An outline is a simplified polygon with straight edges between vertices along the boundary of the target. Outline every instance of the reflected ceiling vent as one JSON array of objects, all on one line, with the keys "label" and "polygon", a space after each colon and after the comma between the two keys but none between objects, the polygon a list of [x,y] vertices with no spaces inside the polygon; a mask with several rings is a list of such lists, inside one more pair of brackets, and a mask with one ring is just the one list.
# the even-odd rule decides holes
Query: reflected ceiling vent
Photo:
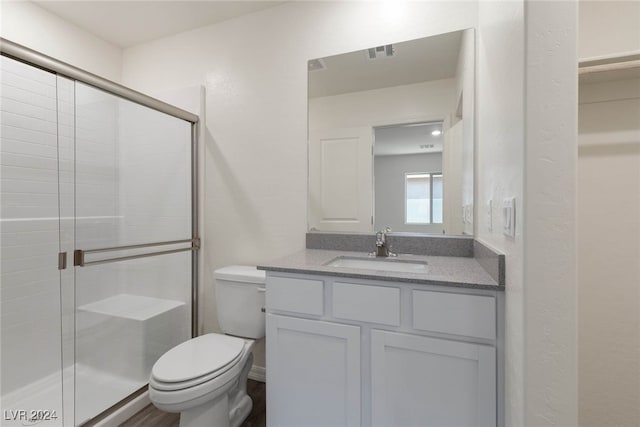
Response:
[{"label": "reflected ceiling vent", "polygon": [[322,70],[326,69],[326,65],[322,59],[313,59],[308,61],[308,71],[315,71]]},{"label": "reflected ceiling vent", "polygon": [[435,147],[435,145],[433,144],[423,144],[419,146],[421,150],[422,149],[430,149]]},{"label": "reflected ceiling vent", "polygon": [[374,59],[388,57],[394,57],[395,50],[392,44],[381,46],[367,49],[368,59]]}]

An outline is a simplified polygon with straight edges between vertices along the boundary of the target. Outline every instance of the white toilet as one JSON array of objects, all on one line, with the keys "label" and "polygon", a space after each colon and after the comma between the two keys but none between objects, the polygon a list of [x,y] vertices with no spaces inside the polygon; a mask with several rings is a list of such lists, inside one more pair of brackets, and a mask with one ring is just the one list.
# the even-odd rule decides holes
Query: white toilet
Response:
[{"label": "white toilet", "polygon": [[214,271],[218,322],[225,335],[211,333],[194,338],[175,347],[160,357],[153,367],[149,382],[149,397],[153,404],[160,409],[169,412],[180,412],[180,427],[238,427],[251,412],[252,402],[246,391],[248,374],[253,362],[251,350],[255,339],[259,339],[265,336],[265,317],[262,311],[265,300],[265,272],[249,266],[230,266]]}]

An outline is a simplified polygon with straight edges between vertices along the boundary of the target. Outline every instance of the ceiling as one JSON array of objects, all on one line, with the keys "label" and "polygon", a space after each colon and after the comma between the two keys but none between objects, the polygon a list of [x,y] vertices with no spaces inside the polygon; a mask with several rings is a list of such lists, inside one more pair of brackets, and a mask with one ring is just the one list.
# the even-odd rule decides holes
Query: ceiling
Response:
[{"label": "ceiling", "polygon": [[103,1],[99,0],[69,1],[42,0],[33,2],[40,7],[85,30],[121,48],[125,48],[181,32],[212,24],[282,4],[284,1],[186,1]]},{"label": "ceiling", "polygon": [[456,72],[459,51],[463,32],[459,31],[430,37],[393,44],[395,54],[391,57],[383,57],[375,59],[369,59],[366,49],[349,53],[322,58],[324,69],[309,71],[309,98],[318,97],[411,84],[454,77]]},{"label": "ceiling", "polygon": [[[388,126],[375,128],[375,134],[374,155],[378,156],[437,153],[443,151],[443,145],[442,122],[432,122],[428,123],[421,123],[406,125]],[[432,131],[440,131],[441,135],[432,135]]]}]

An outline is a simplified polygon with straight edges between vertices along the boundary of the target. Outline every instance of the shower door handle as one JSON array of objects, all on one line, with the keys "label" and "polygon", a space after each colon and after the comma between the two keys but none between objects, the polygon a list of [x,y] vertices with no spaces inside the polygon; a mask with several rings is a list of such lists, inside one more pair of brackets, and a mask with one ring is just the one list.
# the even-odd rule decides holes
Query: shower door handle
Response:
[{"label": "shower door handle", "polygon": [[[200,238],[194,238],[192,239],[170,241],[114,247],[102,248],[98,249],[82,250],[78,249],[74,251],[74,266],[84,267],[87,266],[135,259],[175,253],[187,251],[196,251],[200,249]],[[128,250],[170,245],[184,244],[185,243],[190,243],[190,246],[181,248],[161,251],[156,251],[139,254],[89,261],[85,260],[85,256],[89,254],[105,252]]]},{"label": "shower door handle", "polygon": [[67,267],[67,252],[60,252],[58,255],[58,270],[65,270]]}]

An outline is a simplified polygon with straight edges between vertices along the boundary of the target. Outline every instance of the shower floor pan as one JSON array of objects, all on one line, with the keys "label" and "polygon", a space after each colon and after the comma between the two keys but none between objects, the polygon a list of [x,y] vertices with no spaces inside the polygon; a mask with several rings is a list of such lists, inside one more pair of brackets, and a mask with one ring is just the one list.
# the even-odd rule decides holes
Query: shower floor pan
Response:
[{"label": "shower floor pan", "polygon": [[[75,367],[78,388],[85,391],[76,397],[75,412],[75,425],[80,425],[113,405],[117,401],[143,387],[147,383],[115,376],[78,363]],[[3,417],[1,425],[9,427],[30,425],[43,426],[70,426],[73,414],[63,413],[60,380],[60,373],[55,373],[1,397],[3,411],[34,410],[54,411],[58,419],[31,423],[20,420],[7,420]],[[65,389],[73,387],[73,377],[74,366],[64,368],[63,375],[64,392],[72,399],[73,393]],[[66,410],[71,410],[74,405],[67,401],[64,406]]]}]

